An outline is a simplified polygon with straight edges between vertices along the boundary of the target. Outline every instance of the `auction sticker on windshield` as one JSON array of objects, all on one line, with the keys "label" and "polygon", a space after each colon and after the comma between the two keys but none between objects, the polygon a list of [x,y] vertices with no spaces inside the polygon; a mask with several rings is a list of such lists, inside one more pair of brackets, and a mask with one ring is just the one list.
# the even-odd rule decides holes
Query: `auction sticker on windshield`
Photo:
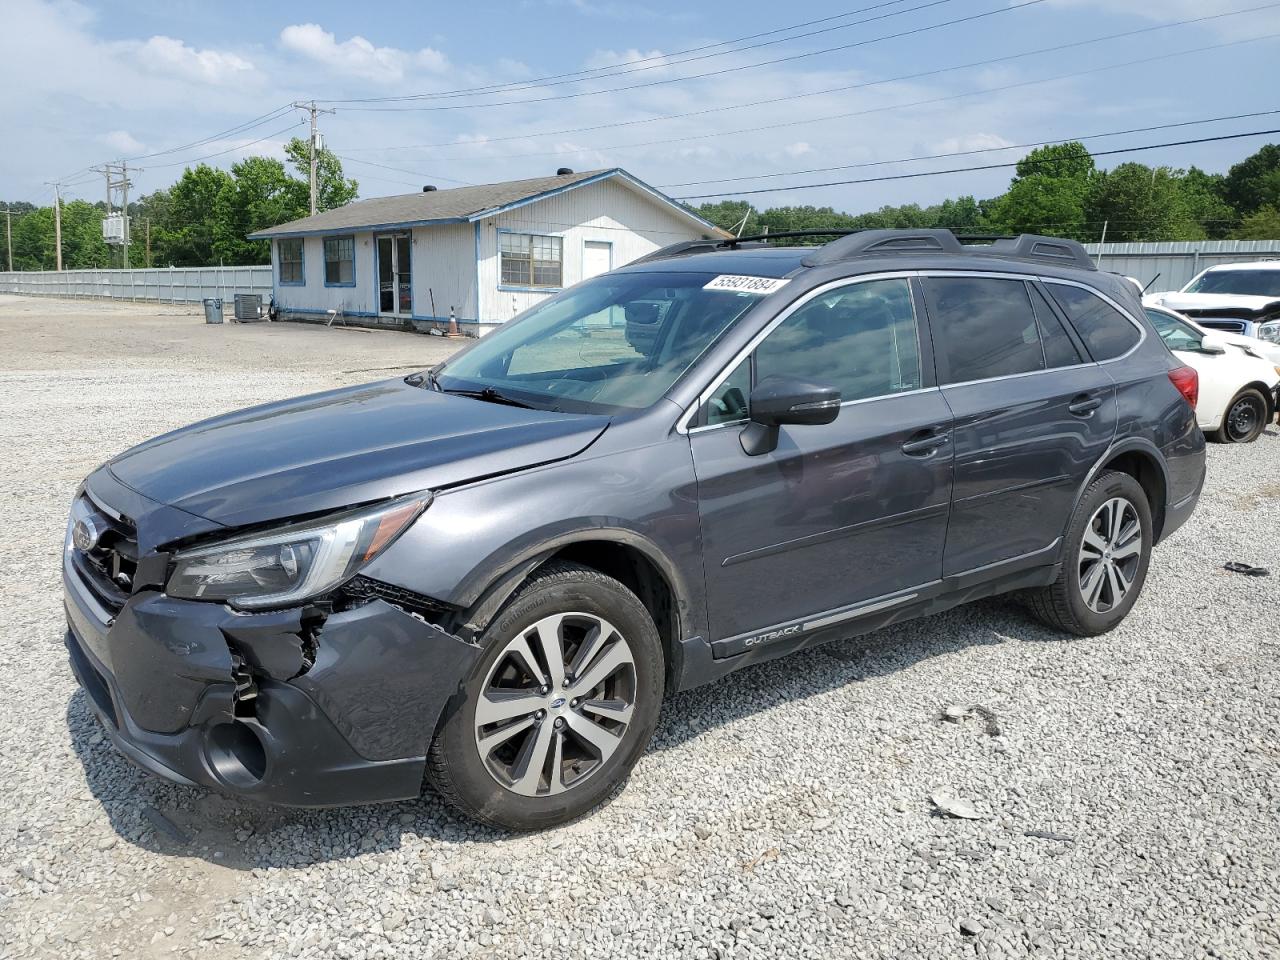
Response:
[{"label": "auction sticker on windshield", "polygon": [[723,290],[764,295],[774,292],[788,283],[789,279],[734,275],[720,275],[706,284],[703,289],[708,290]]}]

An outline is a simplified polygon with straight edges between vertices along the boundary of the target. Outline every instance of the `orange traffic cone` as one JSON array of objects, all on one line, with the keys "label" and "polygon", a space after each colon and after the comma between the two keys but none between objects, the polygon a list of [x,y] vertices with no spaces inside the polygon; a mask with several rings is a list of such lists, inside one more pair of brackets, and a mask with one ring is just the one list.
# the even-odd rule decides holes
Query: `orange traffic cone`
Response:
[{"label": "orange traffic cone", "polygon": [[447,337],[452,338],[460,338],[464,336],[460,331],[458,326],[453,307],[450,310],[449,323]]}]

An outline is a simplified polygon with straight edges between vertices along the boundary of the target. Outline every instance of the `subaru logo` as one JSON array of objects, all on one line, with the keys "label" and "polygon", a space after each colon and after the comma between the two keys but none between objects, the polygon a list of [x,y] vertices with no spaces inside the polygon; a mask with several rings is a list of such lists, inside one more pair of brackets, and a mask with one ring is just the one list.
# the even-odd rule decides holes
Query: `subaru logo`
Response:
[{"label": "subaru logo", "polygon": [[552,709],[559,709],[564,706],[566,700],[562,697],[554,700],[550,705]]},{"label": "subaru logo", "polygon": [[89,552],[97,546],[103,532],[95,523],[92,517],[84,517],[77,520],[73,526],[72,539],[76,548],[83,552]]}]

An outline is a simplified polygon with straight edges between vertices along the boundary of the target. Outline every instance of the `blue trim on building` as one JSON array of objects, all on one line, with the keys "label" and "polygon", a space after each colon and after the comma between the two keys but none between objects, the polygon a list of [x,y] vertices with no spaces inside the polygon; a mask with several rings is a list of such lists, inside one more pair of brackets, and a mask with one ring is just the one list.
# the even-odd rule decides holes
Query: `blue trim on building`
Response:
[{"label": "blue trim on building", "polygon": [[[324,269],[323,278],[325,288],[353,288],[357,286],[357,274],[356,265],[357,245],[355,232],[350,234],[326,234],[322,241],[322,257]],[[351,270],[353,279],[349,282],[329,282],[327,278],[327,254],[324,248],[324,243],[330,239],[338,240],[343,239],[350,239],[352,244]]]},{"label": "blue trim on building", "polygon": [[[274,245],[276,254],[276,268],[275,275],[277,285],[285,287],[304,287],[306,283],[305,265],[306,267],[305,241],[300,238],[277,238]],[[301,256],[300,267],[302,279],[298,281],[284,281],[280,274],[280,267],[282,263],[279,247],[280,240],[292,240],[297,239],[300,245]]]},{"label": "blue trim on building", "polygon": [[538,286],[505,285],[500,283],[496,289],[501,292],[512,292],[541,293],[552,294],[562,292],[565,288],[560,286],[554,287]]}]

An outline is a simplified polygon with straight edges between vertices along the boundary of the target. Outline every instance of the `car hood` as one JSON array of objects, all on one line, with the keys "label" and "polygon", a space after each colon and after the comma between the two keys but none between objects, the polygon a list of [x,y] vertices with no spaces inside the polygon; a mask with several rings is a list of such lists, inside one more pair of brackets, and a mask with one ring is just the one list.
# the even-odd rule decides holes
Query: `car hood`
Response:
[{"label": "car hood", "polygon": [[1228,343],[1249,349],[1257,356],[1275,365],[1280,365],[1280,345],[1245,335],[1215,330],[1209,330],[1212,334]]},{"label": "car hood", "polygon": [[1275,297],[1201,293],[1172,292],[1158,295],[1152,299],[1161,305],[1177,311],[1185,311],[1189,310],[1202,311],[1223,309],[1261,314],[1268,311],[1269,306],[1280,310],[1280,302]]},{"label": "car hood", "polygon": [[207,420],[152,439],[123,453],[107,465],[118,481],[145,497],[224,526],[238,526],[338,509],[401,494],[443,487],[571,457],[589,446],[607,427],[608,417],[533,410],[441,393],[392,380],[325,392],[255,407]]}]

